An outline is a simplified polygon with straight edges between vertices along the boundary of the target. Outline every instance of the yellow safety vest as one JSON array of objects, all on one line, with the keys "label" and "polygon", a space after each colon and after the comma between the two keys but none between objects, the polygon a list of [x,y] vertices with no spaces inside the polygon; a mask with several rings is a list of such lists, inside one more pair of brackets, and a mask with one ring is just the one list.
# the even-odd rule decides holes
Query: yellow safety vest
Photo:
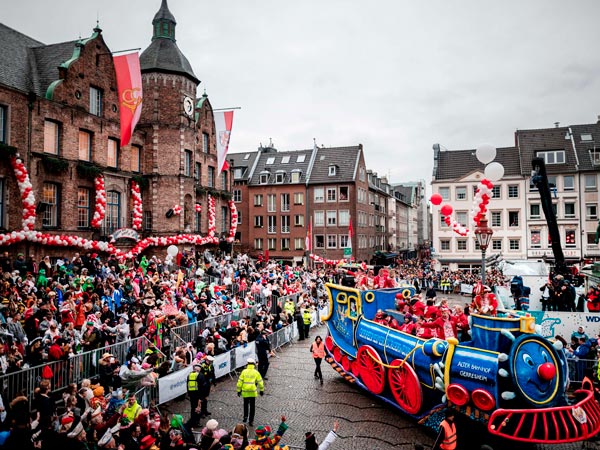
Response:
[{"label": "yellow safety vest", "polygon": [[303,321],[305,325],[310,325],[312,321],[312,315],[309,310],[305,310],[303,314]]},{"label": "yellow safety vest", "polygon": [[254,365],[250,364],[241,373],[237,383],[237,392],[241,392],[242,397],[257,397],[257,385],[261,392],[264,392],[264,383],[262,377],[258,371],[254,367]]},{"label": "yellow safety vest", "polygon": [[197,379],[198,377],[198,373],[194,371],[188,375],[187,386],[188,393],[189,392],[194,391],[198,391],[198,383]]}]

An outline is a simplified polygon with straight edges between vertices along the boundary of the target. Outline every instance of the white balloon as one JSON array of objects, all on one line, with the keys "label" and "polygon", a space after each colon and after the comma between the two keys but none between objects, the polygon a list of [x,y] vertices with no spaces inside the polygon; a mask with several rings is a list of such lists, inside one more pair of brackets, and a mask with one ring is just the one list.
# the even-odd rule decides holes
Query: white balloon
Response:
[{"label": "white balloon", "polygon": [[491,181],[497,181],[501,179],[504,175],[504,169],[503,165],[497,162],[489,163],[485,168],[485,176]]},{"label": "white balloon", "polygon": [[173,245],[170,245],[167,249],[167,254],[172,257],[176,256],[177,255],[179,251],[177,246]]},{"label": "white balloon", "polygon": [[479,161],[483,164],[487,164],[493,161],[496,156],[496,148],[489,144],[482,144],[476,148],[476,156]]}]

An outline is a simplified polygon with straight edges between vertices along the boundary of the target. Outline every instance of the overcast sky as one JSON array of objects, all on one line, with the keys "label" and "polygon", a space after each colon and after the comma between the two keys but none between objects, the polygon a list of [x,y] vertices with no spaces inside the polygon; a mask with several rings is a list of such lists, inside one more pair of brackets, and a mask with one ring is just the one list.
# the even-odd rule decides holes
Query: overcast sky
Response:
[{"label": "overcast sky", "polygon": [[[395,182],[423,179],[430,183],[433,161],[432,145],[437,142],[449,149],[474,148],[484,141],[500,147],[514,145],[514,129],[549,128],[557,121],[564,125],[595,122],[600,112],[600,0],[559,1],[555,0],[450,1],[446,0],[302,0],[169,0],[169,8],[177,20],[176,41],[201,81],[198,96],[205,88],[214,108],[240,106],[234,117],[230,153],[254,150],[271,139],[278,150],[311,149],[314,137],[318,145],[333,146],[364,145],[367,167]],[[2,0],[1,22],[47,44],[90,36],[98,16],[105,40],[112,51],[139,47],[145,49],[151,41],[151,20],[160,7],[160,0],[24,0],[14,1]]]}]

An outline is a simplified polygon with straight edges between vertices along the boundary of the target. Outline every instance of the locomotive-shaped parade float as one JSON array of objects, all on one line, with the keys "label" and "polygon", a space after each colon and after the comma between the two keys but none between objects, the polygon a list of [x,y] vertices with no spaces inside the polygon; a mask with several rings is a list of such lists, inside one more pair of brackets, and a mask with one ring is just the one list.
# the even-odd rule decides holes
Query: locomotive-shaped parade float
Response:
[{"label": "locomotive-shaped parade float", "polygon": [[486,424],[489,433],[517,441],[554,444],[586,440],[600,432],[600,407],[594,398],[592,382],[585,381],[581,388],[567,395],[568,382],[567,363],[562,349],[535,332],[535,319],[529,316],[498,313],[497,317],[471,314],[471,340],[459,343],[457,339],[423,339],[376,322],[374,318],[380,309],[403,324],[405,316],[396,309],[396,296],[408,299],[414,295],[414,287],[406,287],[372,290],[361,290],[328,283],[329,315],[323,318],[327,323],[326,360],[346,379],[427,426],[438,426],[434,417],[445,408],[452,408],[473,420]]}]

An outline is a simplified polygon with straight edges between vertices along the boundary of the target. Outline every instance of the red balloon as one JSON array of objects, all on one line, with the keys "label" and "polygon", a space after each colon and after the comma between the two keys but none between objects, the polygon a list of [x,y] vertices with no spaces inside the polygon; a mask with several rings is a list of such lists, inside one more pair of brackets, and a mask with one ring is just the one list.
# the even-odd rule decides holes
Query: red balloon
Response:
[{"label": "red balloon", "polygon": [[430,198],[431,203],[436,206],[441,204],[443,200],[442,196],[438,193],[434,193]]},{"label": "red balloon", "polygon": [[441,209],[441,213],[446,216],[450,216],[451,215],[453,211],[453,207],[451,205],[447,204],[444,204]]}]

